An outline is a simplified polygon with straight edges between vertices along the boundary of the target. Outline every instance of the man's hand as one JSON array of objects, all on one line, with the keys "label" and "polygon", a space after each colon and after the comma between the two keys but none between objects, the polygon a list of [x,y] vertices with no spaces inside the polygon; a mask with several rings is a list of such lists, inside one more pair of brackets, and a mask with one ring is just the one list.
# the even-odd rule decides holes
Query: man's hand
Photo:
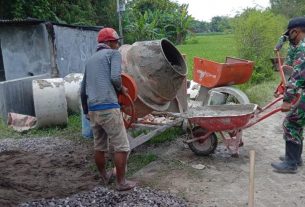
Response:
[{"label": "man's hand", "polygon": [[293,69],[293,67],[289,65],[284,65],[282,66],[283,70],[292,71]]},{"label": "man's hand", "polygon": [[287,36],[284,35],[280,37],[274,49],[274,51],[280,51],[283,45],[287,40],[288,39]]},{"label": "man's hand", "polygon": [[290,111],[290,110],[292,106],[292,104],[291,103],[283,102],[281,107],[281,111],[283,112],[287,112]]},{"label": "man's hand", "polygon": [[126,87],[122,86],[121,93],[126,96],[128,95],[128,89]]}]

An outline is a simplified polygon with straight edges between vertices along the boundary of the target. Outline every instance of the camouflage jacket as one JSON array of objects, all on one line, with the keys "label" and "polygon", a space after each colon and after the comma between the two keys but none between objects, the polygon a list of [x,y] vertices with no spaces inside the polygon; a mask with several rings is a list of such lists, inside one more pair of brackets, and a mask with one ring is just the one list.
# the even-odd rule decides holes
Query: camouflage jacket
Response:
[{"label": "camouflage jacket", "polygon": [[284,65],[285,64],[286,65],[293,66],[293,62],[295,58],[294,58],[296,54],[297,50],[296,47],[290,44],[289,45],[286,58],[285,61]]},{"label": "camouflage jacket", "polygon": [[[289,44],[289,45],[286,58],[285,59],[285,63],[283,64],[287,65],[292,66],[296,50],[296,47],[291,44]],[[283,35],[278,39],[278,41],[275,47],[275,50],[278,50],[278,52],[287,41],[288,37]]]},{"label": "camouflage jacket", "polygon": [[284,97],[283,101],[288,102],[290,103],[296,96],[297,93],[299,89],[305,89],[305,37],[295,48],[293,61],[292,59],[293,72],[291,76],[288,80],[285,93],[284,92]]}]

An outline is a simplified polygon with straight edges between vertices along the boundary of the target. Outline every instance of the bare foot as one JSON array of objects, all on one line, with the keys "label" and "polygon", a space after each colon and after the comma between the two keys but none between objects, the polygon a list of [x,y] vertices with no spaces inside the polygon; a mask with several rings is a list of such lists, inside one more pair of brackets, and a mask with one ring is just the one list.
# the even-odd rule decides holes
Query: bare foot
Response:
[{"label": "bare foot", "polygon": [[106,176],[101,176],[100,179],[101,177],[101,181],[103,185],[107,185],[114,181],[115,176],[113,170],[112,170],[108,172],[107,171]]},{"label": "bare foot", "polygon": [[125,182],[121,184],[117,184],[116,189],[116,190],[121,191],[125,191],[129,190],[133,188],[137,185],[137,182],[133,181],[131,181],[125,180]]}]

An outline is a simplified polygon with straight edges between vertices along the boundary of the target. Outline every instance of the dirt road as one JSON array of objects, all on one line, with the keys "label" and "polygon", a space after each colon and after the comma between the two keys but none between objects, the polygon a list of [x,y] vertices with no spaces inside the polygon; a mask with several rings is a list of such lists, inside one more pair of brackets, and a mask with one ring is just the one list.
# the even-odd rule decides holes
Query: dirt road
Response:
[{"label": "dirt road", "polygon": [[[154,150],[160,157],[160,159],[138,172],[135,177],[152,186],[175,193],[183,197],[190,202],[190,206],[195,206],[240,207],[248,205],[249,161],[249,150],[256,150],[255,177],[255,206],[258,207],[301,207],[305,206],[305,174],[304,167],[299,168],[299,173],[295,174],[279,174],[274,172],[269,164],[273,161],[278,161],[278,156],[284,153],[284,142],[282,138],[282,131],[281,124],[285,114],[279,113],[271,117],[244,131],[243,136],[245,145],[241,149],[239,158],[231,158],[223,145],[218,146],[216,153],[209,157],[200,157],[196,156],[178,140],[175,142]],[[198,171],[191,166],[201,164],[206,168]]]}]

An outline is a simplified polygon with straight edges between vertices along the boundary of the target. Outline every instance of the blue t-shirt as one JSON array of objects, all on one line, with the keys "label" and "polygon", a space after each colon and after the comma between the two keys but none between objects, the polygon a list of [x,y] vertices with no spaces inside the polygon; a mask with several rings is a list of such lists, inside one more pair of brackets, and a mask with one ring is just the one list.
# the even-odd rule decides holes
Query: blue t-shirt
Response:
[{"label": "blue t-shirt", "polygon": [[111,109],[120,108],[120,105],[117,103],[111,103],[107,104],[101,104],[89,105],[89,111],[95,111],[104,110]]}]

